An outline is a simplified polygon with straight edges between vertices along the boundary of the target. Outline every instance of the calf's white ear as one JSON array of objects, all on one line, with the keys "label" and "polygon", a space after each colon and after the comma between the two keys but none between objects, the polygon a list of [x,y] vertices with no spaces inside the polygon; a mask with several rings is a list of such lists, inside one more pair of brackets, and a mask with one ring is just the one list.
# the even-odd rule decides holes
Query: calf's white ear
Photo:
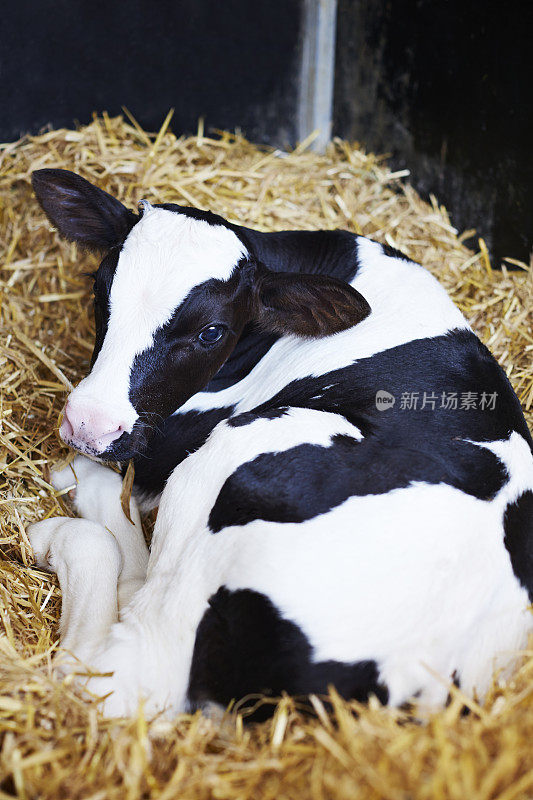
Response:
[{"label": "calf's white ear", "polygon": [[258,282],[256,311],[258,323],[266,330],[284,334],[292,334],[303,337],[319,337],[332,334],[354,326],[370,314],[371,308],[365,298],[356,290],[347,283],[327,275],[309,274],[276,273],[266,269],[261,272]]},{"label": "calf's white ear", "polygon": [[32,184],[38,200],[46,215],[62,236],[91,250],[107,250],[121,243],[128,234],[138,218],[135,214],[126,208],[121,202],[73,172],[61,169],[40,169],[32,173]]}]

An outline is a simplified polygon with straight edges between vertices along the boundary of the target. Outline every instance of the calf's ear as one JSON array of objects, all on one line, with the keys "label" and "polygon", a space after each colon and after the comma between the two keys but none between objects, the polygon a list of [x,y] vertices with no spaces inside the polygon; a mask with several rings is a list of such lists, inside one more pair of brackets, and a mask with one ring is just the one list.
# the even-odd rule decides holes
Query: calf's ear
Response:
[{"label": "calf's ear", "polygon": [[136,215],[125,207],[121,202],[73,172],[61,169],[40,169],[32,173],[32,184],[38,200],[46,215],[62,236],[91,250],[107,250],[122,242],[138,219]]},{"label": "calf's ear", "polygon": [[350,328],[368,316],[371,310],[365,298],[347,283],[329,276],[321,275],[281,273],[263,270],[258,280],[257,297],[257,320],[264,329],[282,334],[292,334],[303,337],[319,337],[329,335]]}]

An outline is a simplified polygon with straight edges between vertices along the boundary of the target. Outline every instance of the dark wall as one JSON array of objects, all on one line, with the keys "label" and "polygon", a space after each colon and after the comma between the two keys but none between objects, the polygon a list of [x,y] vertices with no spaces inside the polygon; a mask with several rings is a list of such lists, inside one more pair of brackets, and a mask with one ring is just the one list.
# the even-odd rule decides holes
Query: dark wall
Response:
[{"label": "dark wall", "polygon": [[[529,78],[532,32],[528,17],[529,4],[508,0],[504,5],[473,0],[339,0],[333,133],[360,141],[370,149],[393,153],[395,164],[410,168],[413,185],[424,194],[432,192],[449,207],[454,224],[461,229],[474,227],[485,237],[496,261],[506,254],[527,259],[533,244],[533,159],[531,155],[533,124]],[[296,142],[303,0],[54,0],[21,0],[3,4],[0,43],[0,140],[9,140],[47,125],[60,126],[89,121],[94,110],[117,114],[125,104],[147,129],[157,129],[171,106],[176,109],[172,124],[174,132],[194,132],[199,117],[204,115],[207,127],[240,128],[252,139],[285,146]]]},{"label": "dark wall", "polygon": [[484,236],[496,261],[506,255],[528,259],[533,243],[533,110],[530,79],[532,30],[530,4],[509,0],[505,4],[464,0],[339,0],[334,128],[337,134],[358,139],[370,149],[394,153],[395,165],[410,168],[412,184],[425,194],[433,191],[451,212],[453,223],[461,229],[474,227]]},{"label": "dark wall", "polygon": [[240,126],[252,139],[287,144],[294,141],[299,70],[300,0],[272,0],[256,2],[248,0],[53,0],[24,0],[3,5],[0,49],[0,140],[7,141],[25,132],[37,132],[43,125],[71,125],[74,119],[88,123],[94,110],[120,113],[123,104],[149,129],[158,129],[170,107],[175,107],[174,131],[195,131],[199,116],[205,116],[207,125],[231,129]]}]

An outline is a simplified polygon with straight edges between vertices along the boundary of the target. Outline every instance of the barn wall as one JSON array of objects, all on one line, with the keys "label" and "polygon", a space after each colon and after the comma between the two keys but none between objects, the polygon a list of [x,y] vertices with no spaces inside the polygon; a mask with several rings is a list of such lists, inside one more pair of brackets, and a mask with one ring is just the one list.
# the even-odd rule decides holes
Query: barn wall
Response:
[{"label": "barn wall", "polygon": [[117,114],[124,104],[148,130],[159,127],[170,107],[175,107],[173,130],[192,132],[203,115],[207,125],[230,129],[240,127],[255,140],[287,145],[296,139],[301,15],[300,0],[270,0],[263,2],[240,0],[31,0],[5,4],[2,10],[2,36],[0,40],[0,140],[9,140],[29,131],[35,132],[45,125],[71,125],[74,119],[88,123],[94,110]]},{"label": "barn wall", "polygon": [[450,208],[453,222],[461,229],[475,227],[485,238],[496,260],[509,254],[527,259],[533,245],[533,161],[530,150],[533,133],[533,107],[529,83],[532,28],[524,4],[511,0],[504,4],[462,0],[339,0],[338,14],[334,130],[337,134],[362,141],[370,149],[393,153],[396,166],[410,168],[412,184],[425,195],[432,192]]},{"label": "barn wall", "polygon": [[[251,139],[287,147],[306,134],[302,121],[313,117],[302,105],[301,76],[308,49],[302,45],[310,12],[330,18],[336,0],[111,0],[22,0],[3,5],[0,44],[0,140],[7,141],[47,125],[60,126],[89,121],[94,110],[117,114],[125,104],[147,129],[157,129],[170,107],[176,108],[172,126],[175,132],[194,132],[199,116],[205,116],[206,127],[241,128]],[[334,100],[332,116],[333,134],[362,141],[369,149],[392,153],[395,165],[410,168],[412,184],[424,195],[434,192],[448,207],[459,229],[475,227],[486,240],[496,261],[506,254],[527,259],[533,244],[533,160],[530,152],[533,118],[529,85],[530,29],[517,0],[502,5],[461,0],[338,0]]]}]

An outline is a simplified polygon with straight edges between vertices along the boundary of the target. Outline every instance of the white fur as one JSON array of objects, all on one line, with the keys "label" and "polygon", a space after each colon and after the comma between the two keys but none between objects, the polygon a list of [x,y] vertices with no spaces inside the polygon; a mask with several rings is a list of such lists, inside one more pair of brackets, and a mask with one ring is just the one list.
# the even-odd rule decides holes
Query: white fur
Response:
[{"label": "white fur", "polygon": [[37,565],[42,568],[54,571],[58,576],[62,592],[62,609],[60,625],[61,644],[75,663],[85,664],[92,660],[98,647],[108,634],[112,624],[118,620],[117,586],[122,564],[121,553],[117,543],[102,526],[84,519],[73,519],[60,517],[45,520],[31,526],[28,531]]}]

